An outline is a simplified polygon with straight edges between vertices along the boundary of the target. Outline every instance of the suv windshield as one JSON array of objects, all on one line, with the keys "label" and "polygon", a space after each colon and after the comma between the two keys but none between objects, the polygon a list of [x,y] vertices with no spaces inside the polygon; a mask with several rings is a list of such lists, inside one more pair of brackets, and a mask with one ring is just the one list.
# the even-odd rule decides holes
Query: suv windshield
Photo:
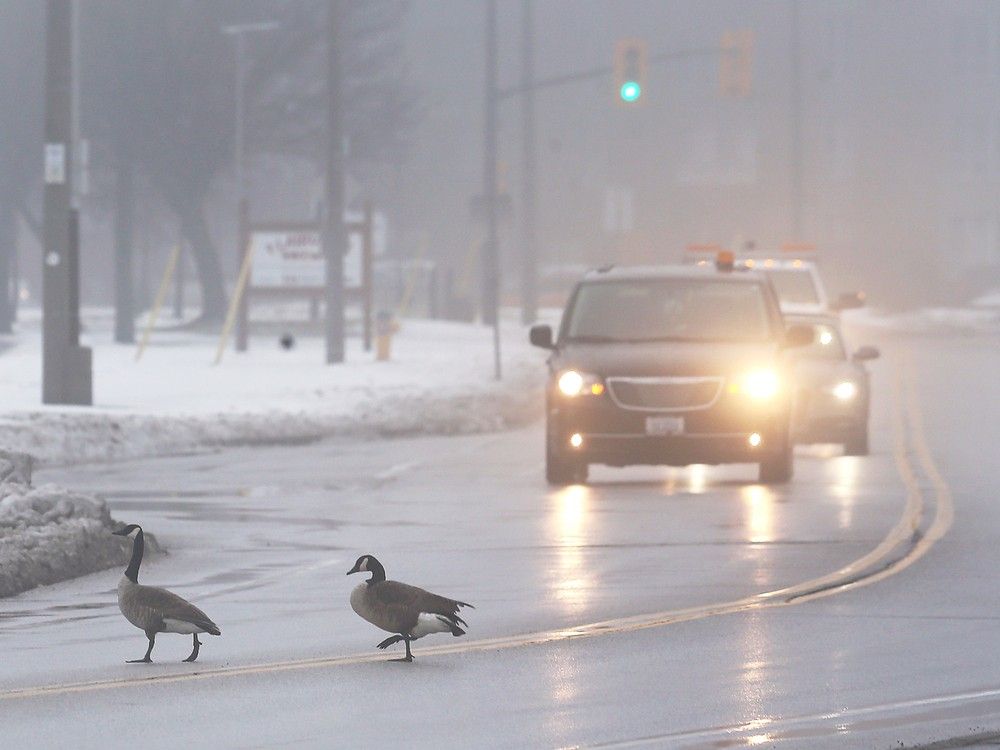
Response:
[{"label": "suv windshield", "polygon": [[820,299],[811,274],[806,269],[767,269],[766,273],[770,279],[781,302],[793,304],[820,304]]},{"label": "suv windshield", "polygon": [[586,343],[664,341],[764,341],[772,337],[772,328],[763,288],[760,284],[713,280],[683,279],[606,281],[581,284],[563,332],[567,340]]}]

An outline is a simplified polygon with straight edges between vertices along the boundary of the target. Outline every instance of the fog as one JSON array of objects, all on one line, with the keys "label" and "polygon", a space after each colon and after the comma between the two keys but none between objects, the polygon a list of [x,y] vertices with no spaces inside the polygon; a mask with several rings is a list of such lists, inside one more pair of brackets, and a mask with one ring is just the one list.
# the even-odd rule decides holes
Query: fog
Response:
[{"label": "fog", "polygon": [[[865,289],[872,301],[888,308],[964,302],[996,285],[1000,269],[1000,4],[993,2],[711,2],[536,0],[528,4],[534,17],[535,80],[606,68],[606,74],[536,90],[537,246],[543,304],[553,302],[544,278],[561,266],[675,262],[689,243],[774,248],[787,241],[814,244],[833,289]],[[315,217],[323,195],[325,3],[314,0],[177,1],[82,0],[79,4],[79,134],[89,142],[88,185],[80,200],[83,301],[104,305],[113,301],[116,241],[129,247],[137,308],[148,305],[171,245],[181,240],[191,249],[189,270],[201,281],[210,318],[219,318],[237,269],[234,165],[236,41],[223,27],[272,20],[278,28],[245,35],[245,182],[253,221],[299,221]],[[386,218],[388,256],[433,260],[454,275],[455,293],[478,297],[478,258],[485,227],[470,205],[483,188],[484,3],[460,0],[348,3],[345,100],[348,207],[370,200]],[[40,295],[44,4],[33,0],[0,2],[0,249],[5,286],[30,306]],[[518,299],[523,215],[522,97],[514,94],[498,103],[498,190],[510,196],[510,210],[501,212],[499,256],[505,299]],[[617,39],[644,39],[651,59],[638,104],[621,103],[611,70]],[[753,31],[751,86],[744,96],[719,91],[722,34],[745,29]],[[504,0],[498,12],[499,86],[503,91],[520,81],[523,3]]]}]

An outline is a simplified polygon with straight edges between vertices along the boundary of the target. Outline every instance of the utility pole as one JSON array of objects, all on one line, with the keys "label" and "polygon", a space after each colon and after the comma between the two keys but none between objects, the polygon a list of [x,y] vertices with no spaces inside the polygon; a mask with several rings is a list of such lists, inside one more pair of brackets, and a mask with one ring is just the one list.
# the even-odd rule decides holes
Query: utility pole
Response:
[{"label": "utility pole", "polygon": [[482,314],[484,322],[493,327],[495,378],[501,379],[501,367],[499,329],[499,263],[498,259],[497,120],[498,87],[497,82],[497,0],[486,0],[485,47],[486,54],[485,77],[484,128],[484,198],[486,214],[487,233],[482,254]]},{"label": "utility pole", "polygon": [[524,93],[521,104],[522,116],[522,143],[523,169],[521,241],[522,258],[521,299],[521,320],[524,325],[532,324],[537,316],[537,300],[538,266],[536,229],[537,196],[536,192],[537,158],[535,135],[534,49],[533,0],[522,0],[522,63],[520,84]]},{"label": "utility pole", "polygon": [[345,358],[345,332],[343,278],[343,258],[346,247],[346,235],[344,223],[345,132],[343,122],[343,63],[341,57],[345,37],[343,27],[346,21],[346,0],[328,0],[327,33],[328,46],[327,69],[327,130],[323,246],[325,261],[325,343],[327,364],[342,363]]},{"label": "utility pole", "polygon": [[792,241],[802,241],[802,206],[803,202],[802,187],[802,141],[801,136],[802,122],[801,72],[799,22],[799,0],[789,0],[790,4],[790,104],[791,156],[790,202]]},{"label": "utility pole", "polygon": [[135,203],[134,172],[131,150],[128,145],[130,137],[122,124],[118,123],[116,127],[118,131],[116,152],[118,157],[115,181],[115,201],[114,234],[115,256],[115,342],[129,344],[134,343],[134,284],[133,264],[134,246],[134,215]]},{"label": "utility pole", "polygon": [[44,227],[43,232],[43,378],[42,401],[47,404],[75,404],[88,405],[92,403],[91,350],[79,346],[79,278],[76,240],[77,230],[76,217],[71,210],[72,190],[72,143],[73,41],[71,0],[47,0],[46,6]]}]

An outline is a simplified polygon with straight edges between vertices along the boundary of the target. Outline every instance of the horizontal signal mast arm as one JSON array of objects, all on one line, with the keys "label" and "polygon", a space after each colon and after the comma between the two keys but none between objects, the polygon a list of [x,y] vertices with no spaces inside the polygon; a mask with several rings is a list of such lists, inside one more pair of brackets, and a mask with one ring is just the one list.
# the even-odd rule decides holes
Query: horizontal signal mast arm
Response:
[{"label": "horizontal signal mast arm", "polygon": [[[536,90],[559,87],[565,85],[599,78],[612,75],[614,71],[612,66],[608,65],[585,70],[539,79],[531,87],[515,86],[499,89],[496,97],[501,100],[514,97],[528,90]],[[680,59],[688,59],[709,56],[715,56],[721,54],[721,49],[717,47],[683,50],[672,52],[658,53],[649,57],[649,64],[657,64]]]}]

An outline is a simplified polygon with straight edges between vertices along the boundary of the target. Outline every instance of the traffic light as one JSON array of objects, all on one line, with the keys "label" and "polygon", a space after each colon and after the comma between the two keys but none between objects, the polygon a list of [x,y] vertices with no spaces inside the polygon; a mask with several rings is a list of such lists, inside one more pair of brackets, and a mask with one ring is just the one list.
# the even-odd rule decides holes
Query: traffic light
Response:
[{"label": "traffic light", "polygon": [[723,96],[746,97],[750,95],[752,88],[752,73],[755,37],[753,30],[748,29],[723,32],[721,43],[720,70],[720,90]]},{"label": "traffic light", "polygon": [[648,46],[644,39],[622,39],[617,41],[615,49],[614,65],[615,81],[615,98],[621,104],[627,106],[641,103],[644,91],[648,62]]}]

